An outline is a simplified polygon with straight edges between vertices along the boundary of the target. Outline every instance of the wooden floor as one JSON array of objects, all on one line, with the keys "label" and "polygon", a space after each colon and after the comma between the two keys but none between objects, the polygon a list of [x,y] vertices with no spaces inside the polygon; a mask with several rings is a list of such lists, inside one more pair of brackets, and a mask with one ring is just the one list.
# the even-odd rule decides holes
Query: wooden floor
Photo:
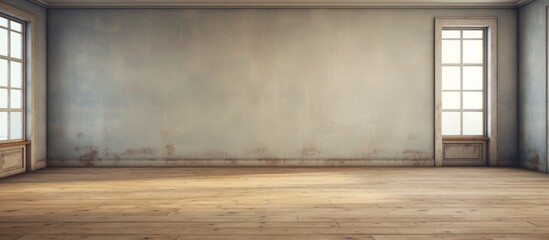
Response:
[{"label": "wooden floor", "polygon": [[455,240],[472,239],[514,239],[518,240],[549,239],[549,175],[517,169],[495,168],[118,168],[49,168],[36,173],[21,175],[0,180],[0,239],[36,240],[59,239],[179,239],[251,239],[255,240],[274,239],[333,239],[418,240],[441,239]]}]

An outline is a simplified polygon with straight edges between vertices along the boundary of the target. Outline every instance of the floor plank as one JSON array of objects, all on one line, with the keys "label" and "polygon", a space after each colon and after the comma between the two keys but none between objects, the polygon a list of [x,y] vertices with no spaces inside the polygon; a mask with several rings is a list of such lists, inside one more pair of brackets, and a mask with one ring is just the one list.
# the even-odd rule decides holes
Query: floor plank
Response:
[{"label": "floor plank", "polygon": [[50,168],[34,173],[15,176],[0,180],[0,240],[67,239],[119,239],[126,240],[149,239],[165,240],[202,239],[335,239],[397,240],[434,239],[463,240],[475,239],[528,240],[549,239],[549,176],[520,169],[500,168]]}]

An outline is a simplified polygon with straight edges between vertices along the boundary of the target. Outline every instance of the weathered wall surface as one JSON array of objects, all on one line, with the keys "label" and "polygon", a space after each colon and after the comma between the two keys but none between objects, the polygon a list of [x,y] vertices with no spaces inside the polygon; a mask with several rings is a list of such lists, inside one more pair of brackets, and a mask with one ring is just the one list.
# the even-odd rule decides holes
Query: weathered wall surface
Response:
[{"label": "weathered wall surface", "polygon": [[546,56],[546,6],[549,5],[549,1],[545,0],[538,0],[520,8],[519,11],[519,53],[519,110],[519,130],[520,155],[521,165],[530,169],[547,172],[547,99]]},{"label": "weathered wall surface", "polygon": [[170,161],[189,159],[205,162],[212,158],[230,164],[239,159],[279,160],[288,164],[314,159],[338,161],[360,159],[363,164],[389,165],[433,165],[434,143],[434,18],[438,16],[499,16],[500,134],[500,159],[502,164],[512,164],[517,155],[517,17],[514,9],[468,10],[422,9],[53,9],[48,11],[48,66],[49,74],[48,97],[48,159],[55,165],[140,165],[140,161],[146,165],[170,165]]},{"label": "weathered wall surface", "polygon": [[[41,168],[46,166],[47,147],[46,140],[47,140],[46,133],[47,128],[46,119],[47,110],[46,101],[46,24],[47,18],[46,13],[46,9],[27,0],[0,0],[3,2],[30,13],[35,16],[35,22],[33,26],[36,30],[34,38],[35,42],[35,55],[33,60],[35,73],[33,77],[35,90],[32,96],[35,100],[34,110],[31,115],[27,115],[27,125],[32,127],[32,131],[28,131],[27,132],[27,139],[32,140],[31,145],[33,149],[32,154],[33,154],[32,158],[35,162],[33,167]],[[34,125],[30,125],[32,118]],[[35,135],[31,137],[31,132]],[[31,88],[27,86],[28,91]]]}]

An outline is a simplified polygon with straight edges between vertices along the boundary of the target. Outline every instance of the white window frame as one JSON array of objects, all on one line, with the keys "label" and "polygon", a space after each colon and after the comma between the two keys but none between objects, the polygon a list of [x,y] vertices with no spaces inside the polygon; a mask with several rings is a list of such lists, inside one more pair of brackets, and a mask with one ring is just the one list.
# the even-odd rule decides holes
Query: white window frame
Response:
[{"label": "white window frame", "polygon": [[[8,34],[8,56],[0,56],[0,59],[7,60],[8,62],[8,83],[7,87],[2,87],[2,89],[7,89],[8,93],[7,106],[8,107],[1,112],[7,112],[8,116],[7,120],[8,124],[7,128],[8,136],[7,140],[0,140],[0,143],[5,143],[18,142],[25,141],[26,137],[26,110],[25,112],[26,106],[25,96],[26,90],[26,59],[26,25],[24,21],[8,15],[1,13],[0,16],[1,17],[8,19],[8,28],[0,27],[7,30]],[[22,84],[21,88],[15,88],[11,86],[11,62],[17,62],[21,64],[22,68]],[[18,59],[11,56],[11,37],[12,31],[21,34],[22,38],[22,46],[21,59]],[[20,134],[21,134],[21,138],[13,139],[10,138],[12,134],[11,131],[11,123],[12,125],[11,114],[14,112],[20,112],[22,116],[21,121],[22,130]],[[21,90],[21,108],[17,109],[11,107],[11,90]],[[11,21],[21,24],[21,31],[16,31],[11,29]]]},{"label": "white window frame", "polygon": [[[498,107],[497,98],[498,77],[497,54],[498,45],[497,36],[497,32],[498,18],[435,18],[435,130],[435,166],[443,166],[443,146],[442,125],[442,65],[441,61],[442,53],[442,30],[445,28],[486,28],[486,34],[485,38],[486,46],[486,84],[485,93],[486,97],[485,120],[485,140],[488,146],[487,153],[487,162],[489,166],[497,166],[498,162],[498,130],[497,111]],[[466,136],[457,136],[448,140],[479,140],[479,137],[473,138]]]},{"label": "white window frame", "polygon": [[19,8],[3,2],[0,2],[0,12],[4,14],[20,20],[25,23],[25,32],[24,45],[25,51],[24,55],[25,61],[24,84],[25,88],[24,95],[25,96],[24,105],[25,124],[23,125],[24,131],[24,140],[19,142],[15,142],[12,144],[25,144],[31,147],[27,147],[26,160],[26,167],[27,171],[33,171],[45,167],[45,162],[36,160],[37,152],[36,148],[32,147],[32,143],[38,142],[33,126],[35,126],[40,122],[36,113],[34,113],[37,104],[36,91],[36,85],[35,76],[37,64],[36,63],[36,41],[35,36],[37,36],[36,18],[34,14]]}]

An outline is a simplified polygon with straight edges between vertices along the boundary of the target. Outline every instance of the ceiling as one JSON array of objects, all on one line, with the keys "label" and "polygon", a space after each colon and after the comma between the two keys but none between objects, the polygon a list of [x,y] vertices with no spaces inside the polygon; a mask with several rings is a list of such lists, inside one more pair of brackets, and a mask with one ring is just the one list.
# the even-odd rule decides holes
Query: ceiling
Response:
[{"label": "ceiling", "polygon": [[449,7],[482,8],[491,7],[498,8],[511,8],[521,6],[533,0],[30,0],[41,5],[54,8],[60,8],[87,7],[91,8],[104,7],[130,8],[149,7],[213,7],[233,8],[244,7],[262,7],[283,8],[287,7],[296,8],[328,7],[341,8],[347,7],[370,8],[434,8]]}]

